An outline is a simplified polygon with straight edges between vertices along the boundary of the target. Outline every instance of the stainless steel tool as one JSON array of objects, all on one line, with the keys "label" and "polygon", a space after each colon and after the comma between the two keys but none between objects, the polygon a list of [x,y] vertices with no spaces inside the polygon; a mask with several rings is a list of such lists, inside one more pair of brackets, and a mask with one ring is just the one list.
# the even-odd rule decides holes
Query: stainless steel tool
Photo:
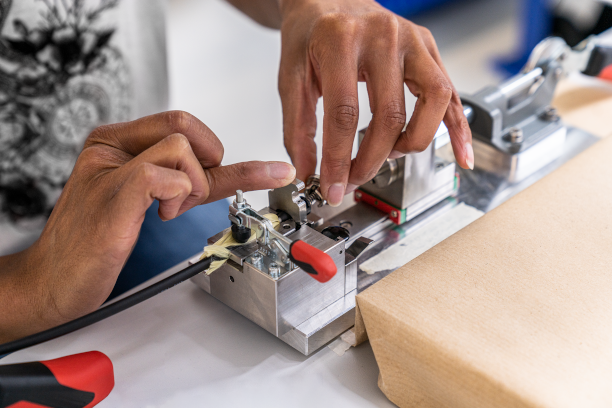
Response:
[{"label": "stainless steel tool", "polygon": [[[255,212],[239,194],[228,210],[233,229],[238,236],[243,228],[256,228],[258,239],[248,244],[233,248],[229,262],[209,276],[202,274],[192,279],[198,286],[304,354],[309,355],[354,325],[356,294],[386,276],[391,270],[369,275],[358,269],[359,264],[419,229],[427,228],[430,222],[462,202],[487,212],[552,171],[598,140],[585,132],[564,125],[550,104],[559,79],[575,70],[594,76],[612,62],[612,50],[601,45],[594,37],[575,49],[569,48],[561,39],[544,40],[534,51],[528,63],[519,75],[496,87],[488,87],[474,95],[463,97],[465,112],[473,132],[476,170],[468,171],[457,168],[452,158],[448,133],[441,132],[426,151],[387,161],[373,180],[362,186],[338,208],[327,206],[320,193],[318,177],[311,177],[306,184],[297,180],[288,186],[269,191],[269,207]],[[316,281],[291,259],[289,251],[295,240],[301,240],[330,256],[337,268],[337,274],[326,283]],[[276,213],[282,221],[276,229],[263,215]],[[221,236],[222,232],[208,240],[212,244]]]},{"label": "stainless steel tool", "polygon": [[[307,187],[299,179],[287,186],[269,192],[270,206],[258,212],[254,211],[243,198],[240,190],[229,209],[229,217],[232,223],[231,231],[236,240],[246,242],[239,235],[250,236],[253,228],[258,239],[230,249],[230,260],[211,275],[202,274],[192,279],[203,289],[271,333],[307,355],[346,330],[352,315],[343,316],[333,313],[337,309],[343,314],[348,310],[343,304],[345,298],[354,305],[357,283],[356,261],[372,241],[362,237],[347,242],[350,235],[346,229],[340,226],[325,227],[311,210],[324,204],[318,188],[318,179],[312,176]],[[307,272],[307,265],[315,264],[327,256],[333,261],[335,274],[328,280],[313,279]],[[291,251],[299,241],[311,247],[312,259],[294,259],[298,256]],[[311,320],[325,316],[325,332],[321,333],[307,328]],[[279,226],[275,228],[265,215],[275,213],[281,221]],[[224,231],[209,239],[211,245],[229,231]],[[376,214],[379,219],[385,219],[385,214]],[[248,229],[248,234],[244,234],[244,229]]]},{"label": "stainless steel tool", "polygon": [[520,182],[558,158],[563,154],[568,129],[563,125],[555,109],[551,104],[558,81],[572,72],[581,72],[594,76],[598,75],[606,65],[612,64],[612,49],[600,45],[598,37],[591,37],[575,48],[570,48],[562,39],[553,37],[544,40],[534,49],[526,65],[520,73],[499,86],[486,88],[474,95],[462,97],[463,104],[472,112],[469,118],[474,138],[475,163],[479,168],[499,175],[514,183]]}]

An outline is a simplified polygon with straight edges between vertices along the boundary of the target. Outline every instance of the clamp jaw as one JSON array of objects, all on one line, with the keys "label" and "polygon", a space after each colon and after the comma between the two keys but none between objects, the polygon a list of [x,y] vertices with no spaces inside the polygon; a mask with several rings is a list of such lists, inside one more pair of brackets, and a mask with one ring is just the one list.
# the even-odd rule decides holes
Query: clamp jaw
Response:
[{"label": "clamp jaw", "polygon": [[258,243],[267,253],[272,254],[274,259],[290,267],[289,250],[292,241],[276,231],[271,221],[253,210],[251,206],[244,200],[242,191],[238,190],[236,194],[236,198],[230,206],[228,216],[232,224],[232,234],[234,239],[240,243],[245,243],[251,238],[252,230],[255,229],[256,239]]},{"label": "clamp jaw", "polygon": [[[277,231],[271,220],[257,213],[244,199],[242,190],[238,190],[235,199],[229,209],[229,218],[232,223],[231,231],[234,239],[240,243],[248,242],[254,229],[257,243],[260,251],[274,261],[273,272],[280,265],[284,270],[289,271],[299,268],[308,273],[315,279],[323,283],[332,279],[337,272],[335,264],[329,255],[317,248],[301,240],[292,240]],[[297,228],[307,223],[307,217],[313,204],[318,201],[322,207],[324,203],[318,191],[318,184],[309,186],[304,196],[300,196],[296,189],[304,185],[302,181],[296,179],[293,183],[288,186],[269,191],[270,197],[275,199],[276,214],[281,222],[289,220],[292,214],[297,218],[292,218]],[[318,180],[318,175],[310,178]],[[281,207],[282,203],[287,205]]]}]

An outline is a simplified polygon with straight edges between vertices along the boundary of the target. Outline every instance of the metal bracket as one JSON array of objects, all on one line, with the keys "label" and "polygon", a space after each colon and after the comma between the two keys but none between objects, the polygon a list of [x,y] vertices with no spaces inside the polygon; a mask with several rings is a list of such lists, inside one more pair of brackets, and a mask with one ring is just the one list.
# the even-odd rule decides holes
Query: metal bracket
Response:
[{"label": "metal bracket", "polygon": [[299,192],[307,186],[300,179],[295,179],[292,183],[284,187],[270,190],[268,194],[269,200],[269,207],[273,210],[278,211],[280,210],[285,212],[291,216],[296,222],[303,223],[307,222],[308,212],[308,207],[306,202],[299,196]]}]

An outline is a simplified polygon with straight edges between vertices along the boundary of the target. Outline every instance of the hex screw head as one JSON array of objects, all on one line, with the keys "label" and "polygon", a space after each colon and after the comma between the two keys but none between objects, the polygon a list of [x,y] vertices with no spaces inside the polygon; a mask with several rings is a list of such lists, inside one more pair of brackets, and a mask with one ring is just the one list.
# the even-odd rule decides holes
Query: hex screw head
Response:
[{"label": "hex screw head", "polygon": [[556,109],[557,108],[551,107],[547,107],[543,115],[543,119],[553,122],[560,120],[560,118]]},{"label": "hex screw head", "polygon": [[362,196],[361,192],[357,191],[355,194],[355,196],[357,199],[361,199],[362,197]]},{"label": "hex screw head", "polygon": [[260,265],[263,259],[263,255],[261,253],[257,252],[255,252],[255,253],[251,255],[251,260],[254,265]]},{"label": "hex screw head", "polygon": [[398,214],[397,211],[392,211],[391,214],[392,217],[395,218],[399,215]]},{"label": "hex screw head", "polygon": [[523,142],[524,140],[524,134],[522,129],[516,127],[512,127],[506,137],[507,141],[514,144],[519,144]]},{"label": "hex screw head", "polygon": [[274,278],[278,278],[280,275],[280,268],[276,262],[274,262],[269,265],[269,272],[270,276]]}]

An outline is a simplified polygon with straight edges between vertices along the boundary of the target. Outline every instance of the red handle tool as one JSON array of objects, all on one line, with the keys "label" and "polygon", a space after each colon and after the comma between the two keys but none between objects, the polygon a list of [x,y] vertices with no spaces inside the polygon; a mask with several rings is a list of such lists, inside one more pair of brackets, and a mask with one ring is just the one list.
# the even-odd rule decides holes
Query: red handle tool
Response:
[{"label": "red handle tool", "polygon": [[603,70],[599,76],[602,79],[612,81],[612,65],[610,65]]},{"label": "red handle tool", "polygon": [[114,386],[114,378],[112,362],[105,354],[97,351],[92,351],[47,361],[33,362],[0,366],[0,408],[92,408],[109,395]]},{"label": "red handle tool", "polygon": [[598,43],[592,51],[591,56],[586,68],[583,73],[590,76],[598,76],[603,79],[612,79],[612,47],[599,44]]},{"label": "red handle tool", "polygon": [[303,241],[299,240],[293,242],[290,247],[290,260],[306,272],[313,276],[312,277],[320,282],[325,283],[334,277],[337,272],[337,268],[332,258],[326,253],[310,245]]}]

